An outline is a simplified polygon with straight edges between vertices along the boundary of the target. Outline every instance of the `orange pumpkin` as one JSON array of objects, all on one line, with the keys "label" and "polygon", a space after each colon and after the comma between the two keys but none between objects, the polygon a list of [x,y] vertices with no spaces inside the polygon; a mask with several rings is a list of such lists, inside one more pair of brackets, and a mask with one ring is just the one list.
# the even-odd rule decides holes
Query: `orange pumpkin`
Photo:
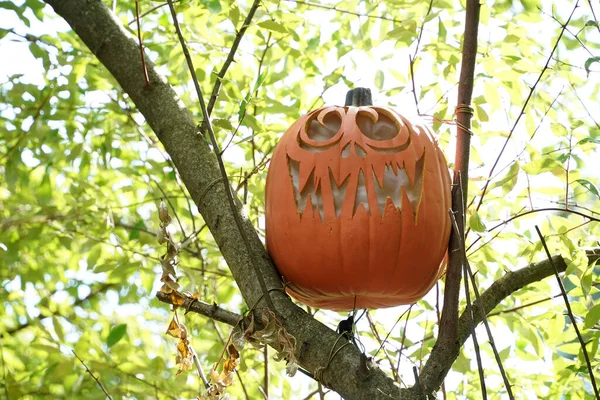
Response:
[{"label": "orange pumpkin", "polygon": [[370,90],[359,88],[348,93],[345,107],[334,106],[321,108],[299,119],[284,133],[272,157],[266,183],[266,247],[286,283],[288,293],[303,303],[315,307],[341,311],[355,308],[379,308],[413,303],[425,295],[441,276],[450,232],[451,182],[446,160],[430,129],[424,125],[411,122],[391,108],[370,106]]}]

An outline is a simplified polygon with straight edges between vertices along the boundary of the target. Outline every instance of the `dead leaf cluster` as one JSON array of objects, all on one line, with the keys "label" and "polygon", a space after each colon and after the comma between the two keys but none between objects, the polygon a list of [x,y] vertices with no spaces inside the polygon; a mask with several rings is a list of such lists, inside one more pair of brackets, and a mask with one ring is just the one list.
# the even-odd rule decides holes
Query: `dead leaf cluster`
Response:
[{"label": "dead leaf cluster", "polygon": [[167,205],[165,201],[161,200],[158,208],[160,224],[157,234],[157,239],[159,243],[167,243],[167,253],[160,257],[162,272],[160,280],[164,283],[160,290],[165,293],[170,293],[179,289],[180,285],[177,283],[176,272],[175,268],[176,268],[178,261],[177,257],[179,252],[179,248],[172,238],[167,228],[173,218],[169,214]]},{"label": "dead leaf cluster", "polygon": [[200,400],[222,400],[228,398],[227,394],[225,392],[226,388],[232,385],[234,374],[240,362],[240,356],[239,352],[233,344],[229,344],[227,348],[229,354],[223,363],[223,366],[220,373],[217,372],[218,362],[210,373],[211,381],[211,385],[207,390],[205,396]]},{"label": "dead leaf cluster", "polygon": [[184,324],[180,322],[176,312],[166,332],[169,335],[179,339],[176,348],[177,348],[176,363],[178,370],[176,374],[179,375],[182,371],[192,370],[194,353],[189,341],[187,329]]},{"label": "dead leaf cluster", "polygon": [[260,330],[253,312],[250,314],[248,326],[244,329],[234,329],[232,336],[232,341],[238,348],[242,348],[246,342],[250,343],[254,347],[260,348],[264,345],[268,345],[274,348],[278,351],[274,359],[277,361],[284,360],[287,362],[286,371],[289,376],[294,376],[297,371],[298,367],[297,361],[295,357],[296,339],[291,335],[287,331],[271,310],[267,309],[261,309],[260,320]]}]

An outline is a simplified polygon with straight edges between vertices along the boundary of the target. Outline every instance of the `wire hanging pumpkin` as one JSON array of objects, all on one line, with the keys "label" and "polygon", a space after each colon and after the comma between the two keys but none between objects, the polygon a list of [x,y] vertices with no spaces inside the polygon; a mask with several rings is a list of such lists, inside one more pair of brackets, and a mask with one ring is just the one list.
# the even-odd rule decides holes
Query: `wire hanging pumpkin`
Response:
[{"label": "wire hanging pumpkin", "polygon": [[358,88],[348,92],[345,107],[332,106],[318,109],[299,119],[284,133],[271,160],[266,183],[266,247],[287,284],[287,291],[293,297],[310,306],[341,311],[355,308],[379,308],[413,303],[425,295],[441,276],[450,232],[451,182],[446,160],[430,129],[424,125],[411,122],[391,108],[371,106],[371,94],[368,89]]}]

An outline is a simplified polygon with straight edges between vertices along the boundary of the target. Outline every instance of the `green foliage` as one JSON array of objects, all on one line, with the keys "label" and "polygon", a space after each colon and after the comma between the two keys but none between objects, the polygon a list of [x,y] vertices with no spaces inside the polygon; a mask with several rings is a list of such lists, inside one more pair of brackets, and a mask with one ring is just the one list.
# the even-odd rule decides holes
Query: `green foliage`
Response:
[{"label": "green foliage", "polygon": [[[181,289],[199,294],[201,300],[238,312],[246,307],[217,246],[167,155],[135,105],[80,39],[42,1],[0,1],[0,53],[19,60],[17,67],[2,66],[0,73],[0,305],[1,362],[0,392],[11,398],[106,398],[72,350],[78,355],[114,398],[196,398],[201,383],[192,372],[176,375],[176,341],[164,335],[173,312],[153,297],[160,284],[162,245],[157,242],[158,202],[165,197],[174,220],[171,233],[181,247],[178,270]],[[600,201],[598,151],[600,132],[597,110],[600,33],[587,4],[580,4],[545,72],[538,81],[571,8],[563,2],[500,1],[483,4],[473,102],[474,112],[469,193],[467,253],[482,292],[505,273],[546,258],[532,227],[539,225],[553,253],[569,260],[565,284],[595,369],[599,367],[599,266],[588,265],[583,249],[597,246],[600,234],[597,221]],[[232,184],[260,235],[264,236],[264,186],[268,161],[282,132],[301,115],[324,104],[341,103],[349,86],[376,87],[375,101],[414,114],[413,81],[419,111],[432,121],[451,164],[454,160],[453,110],[456,103],[465,2],[447,0],[430,2],[408,1],[349,1],[341,2],[262,2],[222,82],[211,117]],[[504,300],[489,319],[517,398],[584,399],[593,396],[582,353],[554,280],[534,283]],[[364,317],[357,326],[361,342],[381,367],[405,386],[413,383],[412,367],[424,364],[435,341],[443,293],[442,283],[393,325],[408,307],[372,312],[373,326]],[[202,89],[208,97],[250,6],[249,2],[203,0],[176,3]],[[202,118],[167,7],[140,1],[142,38],[147,52],[200,124]],[[183,317],[192,345],[206,372],[219,360],[231,328],[190,312]],[[447,399],[481,398],[473,345],[468,341],[446,381]],[[228,391],[233,398],[260,398],[265,366],[263,350],[245,349],[241,354],[239,374]],[[270,394],[273,398],[302,399],[318,388],[314,380],[284,375],[285,363],[269,360]],[[489,394],[506,395],[483,330],[478,330]],[[115,13],[128,31],[135,33],[134,2],[116,1]],[[319,310],[315,316],[332,327],[347,316]],[[414,58],[414,77],[410,76],[409,55]],[[377,350],[389,331],[384,350]]]}]

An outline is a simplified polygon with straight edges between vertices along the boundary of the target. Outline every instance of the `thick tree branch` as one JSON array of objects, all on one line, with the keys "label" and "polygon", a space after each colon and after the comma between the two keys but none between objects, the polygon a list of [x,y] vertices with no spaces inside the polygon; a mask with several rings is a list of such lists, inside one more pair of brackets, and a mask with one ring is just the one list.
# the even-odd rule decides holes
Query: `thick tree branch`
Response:
[{"label": "thick tree branch", "polygon": [[[262,295],[261,287],[252,266],[252,257],[259,261],[258,267],[269,289],[281,288],[281,281],[263,245],[249,220],[242,217],[245,235],[249,239],[251,255],[244,244],[230,208],[216,158],[208,144],[198,132],[196,122],[163,77],[158,75],[153,63],[147,62],[148,74],[153,88],[146,88],[141,70],[141,62],[135,37],[121,25],[119,21],[100,0],[46,0],[70,25],[77,34],[115,78],[136,105],[167,151],[181,175],[183,181],[209,228],[230,268],[240,290],[247,304],[254,304]],[[312,372],[327,365],[330,350],[336,344],[337,334],[292,303],[282,290],[276,290],[271,293],[277,316],[297,342],[297,358],[302,367]],[[366,370],[358,350],[352,346],[345,346],[336,356],[331,366],[324,370],[323,377],[332,389],[348,399],[387,399],[398,396],[398,389],[392,380],[379,370]],[[407,400],[417,399],[412,394],[407,394]],[[241,207],[237,201],[238,212]]]},{"label": "thick tree branch", "polygon": [[[549,260],[546,259],[540,262],[531,264],[528,266],[513,272],[508,272],[501,278],[496,281],[486,290],[481,294],[479,299],[473,303],[473,319],[476,326],[483,321],[483,316],[479,304],[482,304],[487,315],[498,306],[503,300],[524,287],[531,284],[542,280],[554,274],[554,270]],[[463,345],[472,333],[472,328],[469,315],[464,311],[458,321],[458,338],[459,348]],[[424,387],[434,390],[441,385],[445,376],[436,377],[432,375],[426,375],[422,374],[421,382]],[[444,358],[440,356],[434,359],[433,352],[428,362],[436,364],[435,369],[443,369],[447,366],[451,366],[456,358],[456,356]],[[559,272],[563,272],[567,269],[567,264],[562,256],[559,255],[551,257]],[[600,259],[600,249],[595,249],[586,251],[589,264]]]}]

